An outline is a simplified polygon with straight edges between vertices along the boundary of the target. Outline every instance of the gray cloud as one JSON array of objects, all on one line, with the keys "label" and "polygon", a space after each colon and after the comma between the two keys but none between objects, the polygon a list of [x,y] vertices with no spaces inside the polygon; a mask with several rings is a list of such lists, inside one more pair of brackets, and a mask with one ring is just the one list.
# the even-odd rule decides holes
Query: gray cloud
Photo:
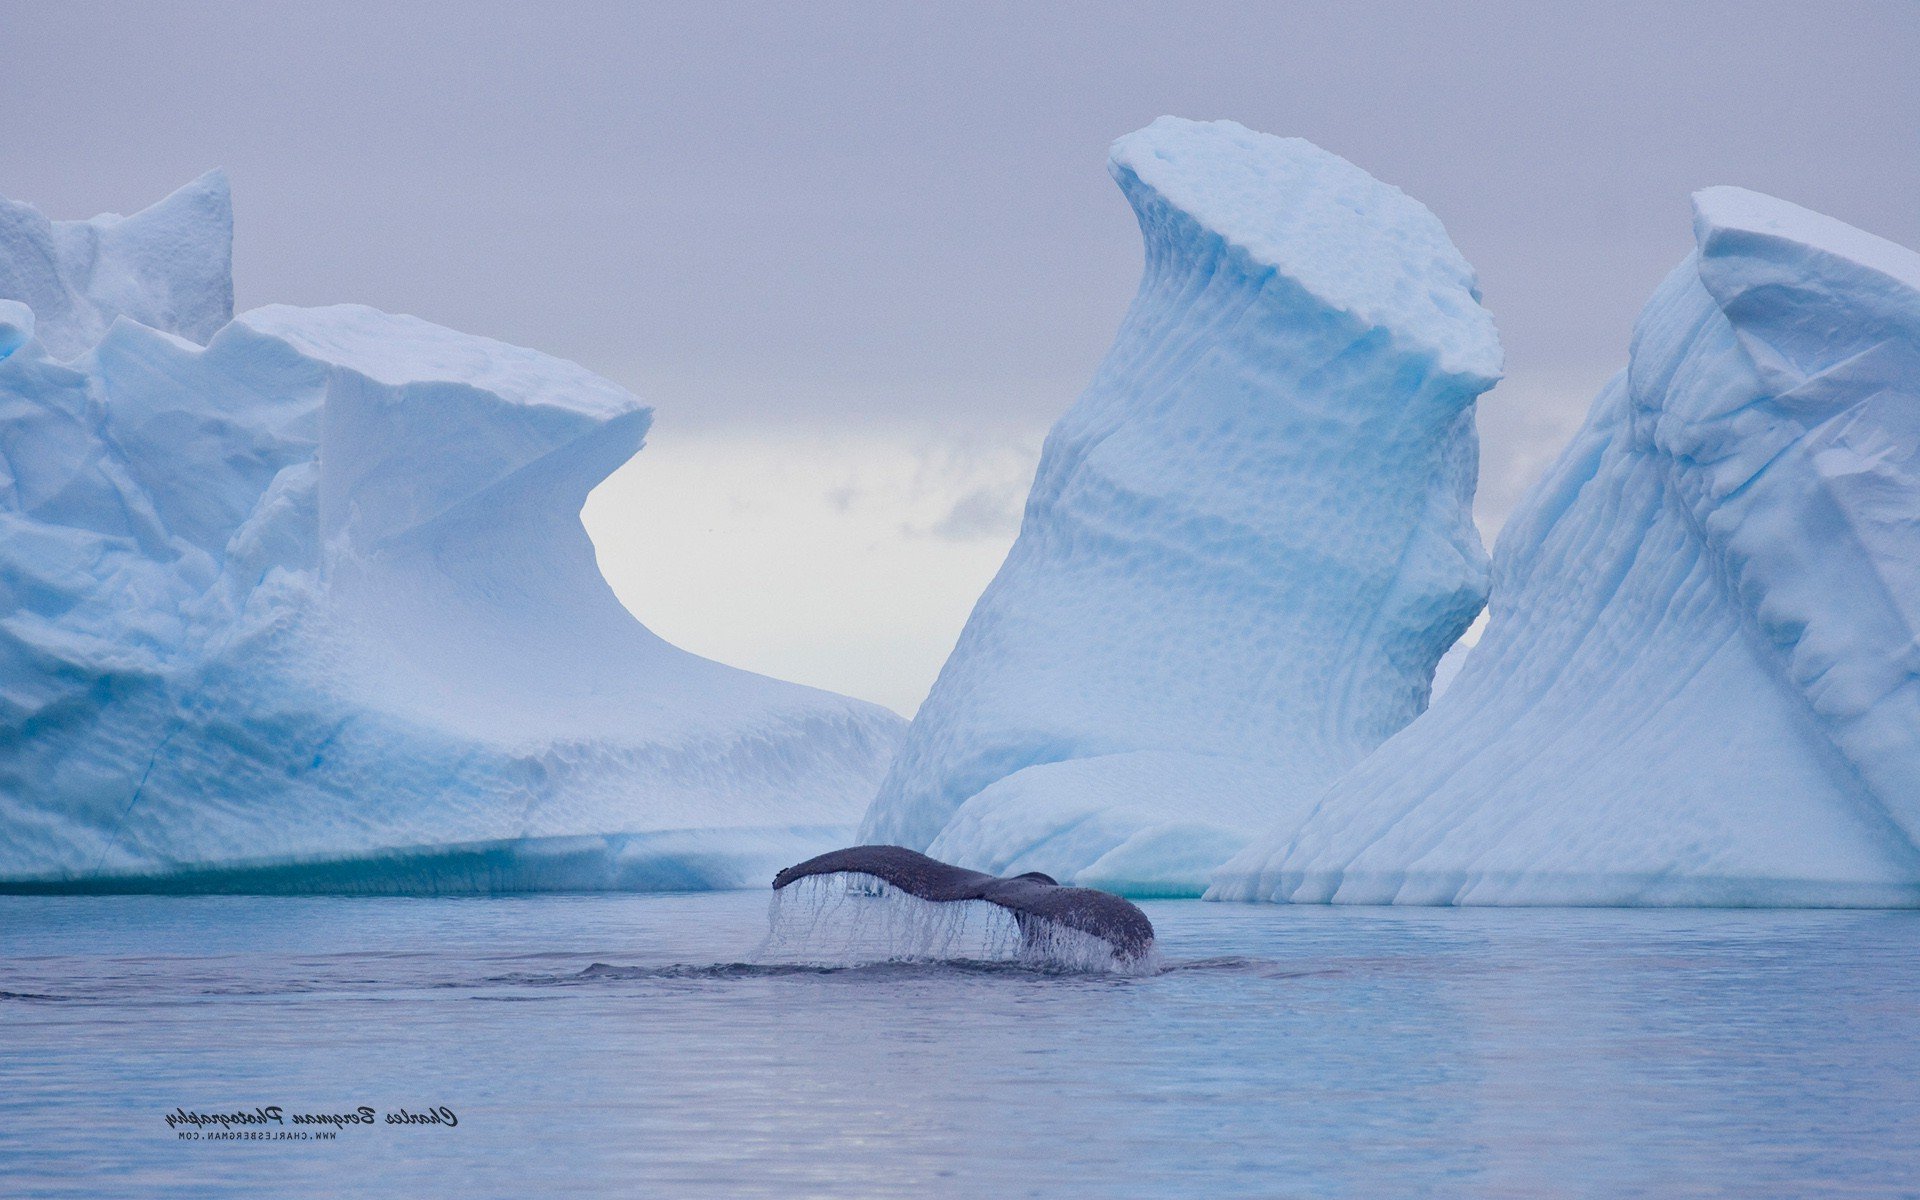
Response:
[{"label": "gray cloud", "polygon": [[968,541],[1009,538],[1017,531],[1024,497],[1023,488],[1001,486],[977,488],[958,498],[945,515],[926,528],[926,534],[951,541]]},{"label": "gray cloud", "polygon": [[951,425],[1051,419],[1089,376],[1129,298],[1139,257],[1129,213],[1102,170],[1106,142],[1164,112],[1218,116],[1319,141],[1430,204],[1480,271],[1517,381],[1536,371],[1604,373],[1621,359],[1636,309],[1687,245],[1689,190],[1725,181],[1772,191],[1908,243],[1920,242],[1919,6],[1909,3],[1329,4],[632,6],[549,4],[56,5],[0,2],[0,103],[11,116],[0,149],[0,190],[65,217],[140,206],[216,163],[234,172],[240,302],[361,300],[568,355],[647,393],[680,422],[882,420]]}]

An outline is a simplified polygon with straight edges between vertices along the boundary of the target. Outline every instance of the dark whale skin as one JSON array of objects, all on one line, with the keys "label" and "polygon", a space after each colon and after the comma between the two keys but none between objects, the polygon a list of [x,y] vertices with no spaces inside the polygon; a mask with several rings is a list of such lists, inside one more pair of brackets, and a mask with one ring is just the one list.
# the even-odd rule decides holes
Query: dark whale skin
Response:
[{"label": "dark whale skin", "polygon": [[1049,876],[1035,872],[1004,878],[954,866],[900,846],[873,845],[834,850],[778,872],[772,883],[776,891],[802,878],[843,873],[858,873],[872,876],[921,899],[936,902],[983,900],[1011,911],[1025,933],[1028,918],[1043,919],[1105,940],[1122,960],[1138,960],[1152,948],[1155,934],[1150,921],[1140,909],[1120,897],[1093,889],[1061,886]]}]

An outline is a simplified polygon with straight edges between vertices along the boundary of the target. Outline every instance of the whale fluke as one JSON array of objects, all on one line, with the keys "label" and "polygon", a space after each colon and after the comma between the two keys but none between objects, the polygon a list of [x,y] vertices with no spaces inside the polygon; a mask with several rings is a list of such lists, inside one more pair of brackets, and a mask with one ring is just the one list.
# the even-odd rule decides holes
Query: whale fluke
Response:
[{"label": "whale fluke", "polygon": [[831,851],[780,871],[772,881],[775,891],[810,877],[849,874],[872,876],[909,895],[931,902],[983,901],[1011,912],[1024,935],[1032,936],[1041,922],[1087,934],[1112,946],[1116,958],[1132,963],[1152,951],[1155,933],[1151,922],[1141,910],[1121,897],[1097,890],[1063,886],[1049,876],[1036,872],[1002,878],[948,864],[901,846],[867,845]]}]

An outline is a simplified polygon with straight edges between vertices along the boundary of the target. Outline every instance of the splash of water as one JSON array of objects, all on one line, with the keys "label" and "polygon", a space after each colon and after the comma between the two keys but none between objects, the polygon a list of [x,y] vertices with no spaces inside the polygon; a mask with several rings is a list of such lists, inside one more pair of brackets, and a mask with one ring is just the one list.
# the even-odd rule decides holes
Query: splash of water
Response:
[{"label": "splash of water", "polygon": [[880,962],[974,962],[1007,963],[1052,971],[1148,974],[1158,969],[1157,955],[1150,953],[1136,960],[1123,960],[1106,940],[1041,918],[1016,913],[982,900],[928,902],[869,874],[849,872],[806,877],[772,892],[768,936],[753,956],[757,962],[841,966]]}]

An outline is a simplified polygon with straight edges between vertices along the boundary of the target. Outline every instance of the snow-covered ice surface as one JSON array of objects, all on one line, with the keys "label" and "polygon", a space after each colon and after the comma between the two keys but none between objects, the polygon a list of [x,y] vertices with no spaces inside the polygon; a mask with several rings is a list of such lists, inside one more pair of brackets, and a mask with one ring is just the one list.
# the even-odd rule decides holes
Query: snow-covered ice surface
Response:
[{"label": "snow-covered ice surface", "polygon": [[35,314],[39,339],[54,358],[70,358],[92,347],[120,315],[204,343],[234,315],[231,276],[232,213],[225,173],[214,170],[132,217],[107,214],[85,221],[51,221],[32,206],[0,197],[0,297],[26,303]]},{"label": "snow-covered ice surface", "polygon": [[1139,292],[1094,382],[1049,434],[1016,545],[972,614],[862,827],[863,840],[901,844],[995,875],[1041,870],[1063,881],[1145,895],[1198,895],[1213,869],[1260,830],[1311,804],[1330,782],[1424,709],[1435,663],[1481,608],[1488,565],[1469,511],[1477,463],[1473,400],[1499,377],[1500,346],[1469,269],[1433,215],[1413,199],[1310,143],[1252,132],[1234,123],[1163,119],[1114,143],[1109,168],[1138,215],[1147,261]]},{"label": "snow-covered ice surface", "polygon": [[1660,287],[1638,320],[1628,369],[1601,393],[1583,430],[1507,526],[1497,549],[1491,623],[1452,687],[1423,715],[1333,788],[1305,819],[1284,822],[1220,871],[1211,897],[1292,901],[1527,904],[1920,905],[1920,311],[1920,255],[1792,204],[1725,186],[1695,196],[1696,251]]},{"label": "snow-covered ice surface", "polygon": [[[903,723],[875,706],[732,669],[673,648],[633,620],[601,578],[578,512],[591,488],[640,448],[652,413],[625,390],[563,360],[363,307],[259,308],[217,329],[231,303],[225,183],[216,173],[135,218],[53,226],[20,205],[0,209],[1,294],[0,356],[0,884],[405,891],[760,885],[778,867],[843,842],[884,770]],[[118,316],[95,345],[63,359],[99,322]]]}]

